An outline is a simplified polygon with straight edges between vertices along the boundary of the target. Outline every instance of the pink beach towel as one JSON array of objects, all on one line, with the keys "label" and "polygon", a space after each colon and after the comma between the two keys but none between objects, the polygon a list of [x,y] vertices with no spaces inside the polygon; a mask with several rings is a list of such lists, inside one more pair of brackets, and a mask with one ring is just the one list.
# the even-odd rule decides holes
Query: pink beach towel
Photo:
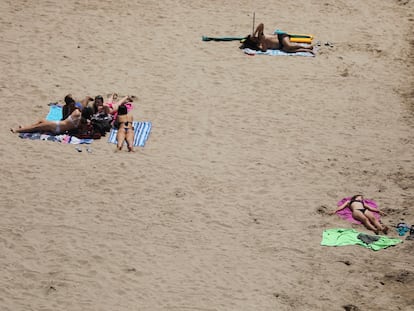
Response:
[{"label": "pink beach towel", "polygon": [[[127,108],[128,114],[134,107],[132,102],[128,102],[124,104]],[[112,110],[115,103],[113,102],[108,102],[106,103]],[[118,113],[117,111],[113,113],[113,120],[116,120]]]},{"label": "pink beach towel", "polygon": [[[335,213],[338,215],[338,216],[352,223],[358,224],[362,224],[361,223],[360,221],[353,218],[352,213],[349,207],[345,207],[345,208]],[[364,199],[364,204],[376,209],[378,207],[375,201],[368,199]],[[340,200],[337,204],[337,206],[339,206],[346,202],[346,201],[351,199],[351,197],[347,197]],[[380,220],[380,216],[378,212],[373,212],[374,216],[379,220]]]}]

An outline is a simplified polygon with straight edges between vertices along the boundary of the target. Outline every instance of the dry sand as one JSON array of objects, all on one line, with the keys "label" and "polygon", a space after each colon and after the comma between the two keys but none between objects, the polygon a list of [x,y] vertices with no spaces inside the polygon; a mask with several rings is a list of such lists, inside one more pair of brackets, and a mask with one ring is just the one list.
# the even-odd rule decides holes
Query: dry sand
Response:
[{"label": "dry sand", "polygon": [[[257,2],[253,1],[99,1],[1,0],[0,5],[0,64],[1,126],[0,310],[343,310],[349,304],[360,310],[414,310],[414,241],[410,241],[376,252],[358,246],[320,247],[323,229],[353,227],[350,223],[325,213],[341,198],[361,191],[389,214],[382,220],[390,225],[403,221],[414,225],[413,106],[413,37],[414,5],[411,0]],[[8,129],[46,117],[49,102],[60,100],[69,92],[79,97],[115,92],[136,95],[139,99],[133,113],[136,120],[153,121],[153,129],[147,145],[134,153],[113,153],[115,147],[103,139],[92,143],[92,153],[78,153],[73,145],[20,139]],[[334,47],[322,46],[316,58],[296,57],[244,56],[237,42],[202,42],[201,36],[245,36],[252,30],[252,12],[256,12],[256,23],[263,22],[268,33],[277,28],[291,32],[315,34],[315,41],[333,41]],[[367,232],[362,226],[354,226],[358,231]],[[394,228],[389,236],[398,236]]]}]

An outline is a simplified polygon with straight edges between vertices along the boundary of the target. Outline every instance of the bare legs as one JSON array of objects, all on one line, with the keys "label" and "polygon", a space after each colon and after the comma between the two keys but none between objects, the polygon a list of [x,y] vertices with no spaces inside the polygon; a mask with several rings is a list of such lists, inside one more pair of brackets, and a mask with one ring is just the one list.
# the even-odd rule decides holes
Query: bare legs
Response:
[{"label": "bare legs", "polygon": [[86,96],[82,101],[81,99],[81,103],[82,107],[87,107],[89,102],[95,100],[91,97],[89,96]]},{"label": "bare legs", "polygon": [[126,140],[128,148],[129,153],[130,152],[134,152],[133,146],[134,136],[134,129],[132,128],[130,128],[127,133],[126,136]]},{"label": "bare legs", "polygon": [[387,226],[381,224],[373,214],[373,213],[367,210],[364,213],[358,210],[354,210],[352,214],[354,218],[362,222],[366,228],[373,231],[377,234],[381,231],[386,235],[389,229]]},{"label": "bare legs", "polygon": [[124,143],[124,141],[126,141],[129,153],[130,152],[134,152],[133,145],[134,135],[134,131],[131,127],[126,130],[122,128],[121,127],[118,131],[117,136],[117,150],[120,151],[121,151]]},{"label": "bare legs", "polygon": [[23,133],[42,132],[55,132],[56,128],[56,122],[49,121],[45,120],[41,120],[29,126],[22,126],[16,129],[11,128],[13,129],[10,130],[14,133]]},{"label": "bare legs", "polygon": [[125,130],[121,128],[119,130],[118,128],[117,137],[117,150],[121,151],[124,143],[125,137],[126,136],[125,134]]},{"label": "bare legs", "polygon": [[314,54],[313,48],[314,47],[310,44],[291,42],[288,36],[285,36],[282,41],[283,47],[283,51],[288,52],[309,52],[313,54]]}]

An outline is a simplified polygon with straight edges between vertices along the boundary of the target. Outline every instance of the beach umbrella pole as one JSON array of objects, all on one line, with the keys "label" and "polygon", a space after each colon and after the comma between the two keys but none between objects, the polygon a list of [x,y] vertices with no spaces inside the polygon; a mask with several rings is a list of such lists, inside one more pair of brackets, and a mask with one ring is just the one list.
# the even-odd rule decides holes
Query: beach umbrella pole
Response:
[{"label": "beach umbrella pole", "polygon": [[253,17],[252,32],[252,37],[254,34],[255,28],[254,30],[255,24],[255,12],[253,12]]}]

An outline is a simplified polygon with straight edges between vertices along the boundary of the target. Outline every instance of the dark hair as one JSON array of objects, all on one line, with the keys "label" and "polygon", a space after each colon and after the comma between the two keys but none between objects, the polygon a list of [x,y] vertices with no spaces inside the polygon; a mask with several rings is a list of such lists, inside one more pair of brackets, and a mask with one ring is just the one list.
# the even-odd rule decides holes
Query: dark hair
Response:
[{"label": "dark hair", "polygon": [[89,119],[90,120],[93,114],[93,109],[90,107],[84,107],[84,110],[83,108],[81,114],[82,118],[83,118],[87,120]]},{"label": "dark hair", "polygon": [[66,95],[64,99],[64,100],[67,105],[74,104],[75,104],[75,100],[73,99],[71,95]]},{"label": "dark hair", "polygon": [[258,38],[254,37],[253,37],[250,35],[249,35],[240,41],[243,44],[238,48],[243,49],[248,48],[254,50],[259,50],[258,43]]},{"label": "dark hair", "polygon": [[118,115],[126,115],[128,112],[127,107],[123,104],[121,104],[118,108]]},{"label": "dark hair", "polygon": [[98,106],[96,102],[98,101],[96,100],[101,101],[102,105],[104,101],[102,96],[101,95],[97,95],[94,100],[93,105],[94,114],[95,113],[99,112],[98,111]]},{"label": "dark hair", "polygon": [[101,95],[97,95],[94,100],[95,101],[99,100],[103,102],[104,101],[102,96]]},{"label": "dark hair", "polygon": [[361,194],[357,194],[353,196],[352,195],[351,200],[355,200],[358,196],[362,196],[360,197],[364,196]]},{"label": "dark hair", "polygon": [[75,105],[76,104],[74,100],[70,94],[69,94],[64,97],[65,104],[62,108],[62,120],[66,119],[76,108]]},{"label": "dark hair", "polygon": [[356,198],[360,196],[363,197],[363,195],[361,194],[357,194],[353,196],[352,196],[350,200],[349,201],[348,206],[353,203],[356,199]]}]

